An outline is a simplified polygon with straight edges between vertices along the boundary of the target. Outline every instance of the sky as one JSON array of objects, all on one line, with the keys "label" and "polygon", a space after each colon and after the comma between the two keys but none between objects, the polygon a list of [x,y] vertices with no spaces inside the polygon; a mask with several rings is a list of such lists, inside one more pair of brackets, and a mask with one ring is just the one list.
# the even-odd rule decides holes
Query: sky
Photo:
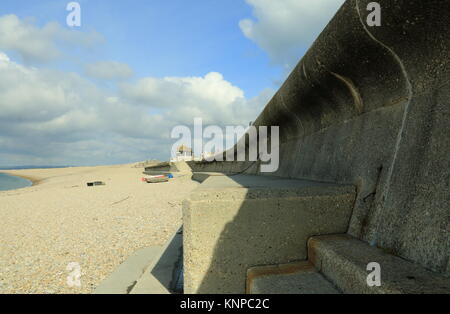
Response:
[{"label": "sky", "polygon": [[0,4],[0,166],[47,165],[94,165],[128,163],[150,159],[168,160],[172,145],[177,140],[169,138],[172,128],[178,125],[192,125],[194,118],[201,117],[206,125],[246,125],[255,119],[343,2],[343,0],[187,0],[79,0],[81,11],[81,27],[69,27],[66,22],[68,1],[52,0],[2,0]]}]

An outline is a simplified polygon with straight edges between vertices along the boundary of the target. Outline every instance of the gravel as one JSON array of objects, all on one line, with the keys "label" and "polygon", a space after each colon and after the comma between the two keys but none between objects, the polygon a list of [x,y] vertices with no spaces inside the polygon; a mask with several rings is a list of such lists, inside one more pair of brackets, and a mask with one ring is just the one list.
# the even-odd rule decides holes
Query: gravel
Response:
[{"label": "gravel", "polygon": [[[198,184],[190,180],[188,176],[172,180],[168,183],[148,184],[141,182],[142,169],[133,168],[131,164],[120,166],[11,171],[7,173],[35,179],[39,184],[25,189],[0,192],[0,293],[34,293],[38,294],[89,293],[118,266],[137,250],[150,246],[163,245],[181,225],[181,203]],[[72,287],[67,284],[67,277],[72,273],[67,270],[68,264],[75,262],[81,267],[81,287]],[[104,181],[106,186],[87,187],[85,182]]]}]

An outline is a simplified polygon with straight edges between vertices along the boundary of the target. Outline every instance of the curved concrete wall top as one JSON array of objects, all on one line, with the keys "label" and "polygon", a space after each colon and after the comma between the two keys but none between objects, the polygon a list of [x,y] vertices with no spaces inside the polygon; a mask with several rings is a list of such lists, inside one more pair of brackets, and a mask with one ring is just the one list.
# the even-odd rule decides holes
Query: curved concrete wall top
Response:
[{"label": "curved concrete wall top", "polygon": [[[348,233],[436,271],[448,272],[450,241],[448,219],[450,212],[449,184],[450,148],[449,138],[450,130],[450,33],[450,0],[379,0],[382,10],[382,27],[370,27],[366,24],[368,0],[347,0],[257,119],[255,126],[280,126],[280,168],[272,175],[342,183],[352,183],[358,187],[358,195]],[[208,171],[226,171],[227,163],[211,163],[196,166]],[[240,168],[248,173],[258,173],[258,165],[242,164]]]}]

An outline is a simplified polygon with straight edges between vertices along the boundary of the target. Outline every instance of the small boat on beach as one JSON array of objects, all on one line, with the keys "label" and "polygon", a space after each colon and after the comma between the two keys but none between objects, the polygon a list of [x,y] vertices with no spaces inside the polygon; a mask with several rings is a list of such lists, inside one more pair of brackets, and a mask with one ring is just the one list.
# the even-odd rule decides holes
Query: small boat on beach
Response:
[{"label": "small boat on beach", "polygon": [[169,176],[165,175],[157,175],[153,176],[147,176],[142,178],[142,181],[148,183],[157,183],[168,182],[169,180]]}]

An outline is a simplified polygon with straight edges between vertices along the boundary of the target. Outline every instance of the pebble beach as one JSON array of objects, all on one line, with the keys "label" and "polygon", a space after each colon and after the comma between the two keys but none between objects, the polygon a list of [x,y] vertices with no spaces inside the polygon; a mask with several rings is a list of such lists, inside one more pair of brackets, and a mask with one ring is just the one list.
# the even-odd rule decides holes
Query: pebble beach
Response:
[{"label": "pebble beach", "polygon": [[[136,251],[145,247],[162,245],[181,227],[182,202],[198,184],[187,176],[175,179],[167,183],[147,184],[141,181],[143,169],[128,165],[113,166],[7,171],[3,172],[32,180],[34,185],[27,188],[0,192],[0,293],[5,294],[13,293],[40,294],[90,293],[125,260]],[[67,266],[71,263],[78,263],[81,268],[81,287],[72,287],[67,284],[68,271]],[[102,181],[107,184],[103,186],[87,187],[86,182]]]}]

